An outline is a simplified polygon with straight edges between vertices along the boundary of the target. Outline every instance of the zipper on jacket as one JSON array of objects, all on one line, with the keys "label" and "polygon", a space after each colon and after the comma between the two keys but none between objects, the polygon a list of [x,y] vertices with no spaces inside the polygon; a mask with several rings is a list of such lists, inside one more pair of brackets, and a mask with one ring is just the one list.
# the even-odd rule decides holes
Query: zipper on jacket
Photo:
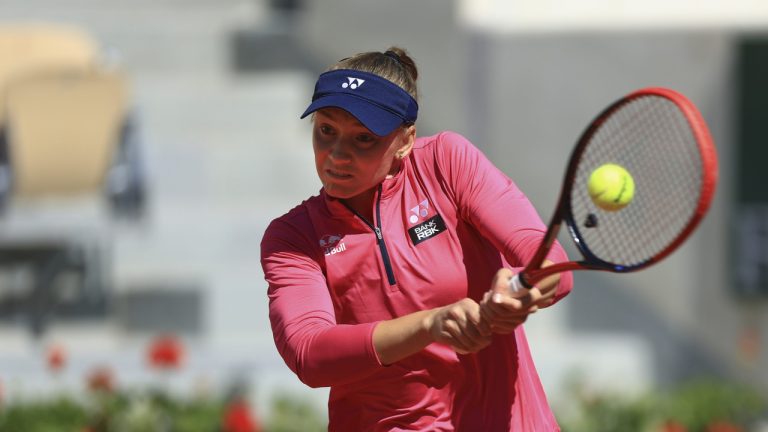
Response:
[{"label": "zipper on jacket", "polygon": [[384,266],[386,271],[389,284],[392,286],[396,284],[396,282],[389,255],[381,229],[380,203],[382,190],[382,186],[379,185],[376,203],[376,214],[375,216],[378,226],[376,226],[361,215],[351,207],[344,203],[344,205],[366,224],[373,231],[376,236],[378,246],[379,246]]}]

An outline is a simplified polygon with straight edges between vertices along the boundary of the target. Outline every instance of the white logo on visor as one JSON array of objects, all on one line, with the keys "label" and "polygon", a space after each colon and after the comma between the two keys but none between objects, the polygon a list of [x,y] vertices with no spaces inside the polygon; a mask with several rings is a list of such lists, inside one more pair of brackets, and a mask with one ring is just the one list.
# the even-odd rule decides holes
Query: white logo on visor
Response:
[{"label": "white logo on visor", "polygon": [[354,90],[355,89],[361,86],[365,81],[365,80],[358,78],[351,77],[347,77],[348,82],[346,82],[342,83],[341,87],[344,88],[349,88]]}]

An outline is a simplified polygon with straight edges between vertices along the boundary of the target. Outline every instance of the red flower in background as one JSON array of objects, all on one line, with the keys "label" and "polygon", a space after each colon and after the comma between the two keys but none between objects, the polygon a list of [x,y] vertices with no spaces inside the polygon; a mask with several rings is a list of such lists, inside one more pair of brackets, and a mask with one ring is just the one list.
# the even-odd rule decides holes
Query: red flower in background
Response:
[{"label": "red flower in background", "polygon": [[224,415],[224,419],[223,432],[261,432],[262,429],[259,423],[251,412],[246,400],[238,398],[228,403]]},{"label": "red flower in background", "polygon": [[64,366],[66,362],[66,355],[65,351],[62,346],[58,345],[53,345],[48,349],[47,356],[47,364],[49,369],[53,372],[59,372]]},{"label": "red flower in background", "polygon": [[113,391],[114,387],[114,380],[112,371],[107,367],[103,366],[92,369],[87,376],[86,381],[89,389],[96,392],[104,392],[108,393]]},{"label": "red flower in background", "polygon": [[717,421],[710,423],[707,427],[706,432],[743,432],[744,429],[736,425],[729,422],[723,421]]},{"label": "red flower in background", "polygon": [[683,425],[677,422],[672,420],[668,420],[660,427],[660,432],[687,432],[687,428]]},{"label": "red flower in background", "polygon": [[175,369],[180,366],[184,356],[184,350],[180,341],[175,337],[171,335],[164,335],[156,338],[150,344],[148,352],[148,360],[151,366],[161,369]]}]

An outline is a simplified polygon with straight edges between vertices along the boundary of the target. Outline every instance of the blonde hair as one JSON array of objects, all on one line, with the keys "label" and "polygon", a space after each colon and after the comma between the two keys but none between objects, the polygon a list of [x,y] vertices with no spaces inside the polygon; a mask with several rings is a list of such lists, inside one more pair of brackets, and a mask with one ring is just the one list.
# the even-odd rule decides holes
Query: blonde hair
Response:
[{"label": "blonde hair", "polygon": [[379,52],[375,51],[369,52],[359,53],[353,56],[340,60],[329,68],[328,71],[340,69],[349,69],[362,71],[375,74],[392,82],[402,88],[418,101],[418,90],[417,85],[418,71],[415,62],[408,54],[405,49],[393,46],[389,48],[384,52]]}]

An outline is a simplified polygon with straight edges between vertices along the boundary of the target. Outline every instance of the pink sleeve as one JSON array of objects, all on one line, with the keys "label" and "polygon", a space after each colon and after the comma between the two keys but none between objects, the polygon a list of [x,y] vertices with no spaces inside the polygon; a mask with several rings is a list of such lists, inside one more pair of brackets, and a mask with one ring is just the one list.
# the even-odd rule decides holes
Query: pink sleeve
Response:
[{"label": "pink sleeve", "polygon": [[261,244],[261,260],[265,278],[268,282],[269,310],[274,340],[279,352],[290,369],[296,373],[300,380],[311,387],[331,386],[356,381],[370,374],[381,365],[372,343],[372,333],[376,323],[353,325],[337,325],[333,305],[322,271],[316,260],[311,258],[312,253],[299,245],[308,243],[286,225],[273,222],[267,230]]},{"label": "pink sleeve", "polygon": [[[462,218],[472,225],[499,250],[503,253],[507,262],[516,267],[524,267],[533,256],[546,231],[546,227],[530,201],[518,188],[513,181],[496,167],[471,143],[459,134],[447,132],[440,135],[439,164],[448,187],[453,193]],[[569,293],[572,287],[572,273],[562,273],[555,300],[555,302]],[[556,241],[547,258],[554,262],[563,262],[569,259],[560,244]]]}]

